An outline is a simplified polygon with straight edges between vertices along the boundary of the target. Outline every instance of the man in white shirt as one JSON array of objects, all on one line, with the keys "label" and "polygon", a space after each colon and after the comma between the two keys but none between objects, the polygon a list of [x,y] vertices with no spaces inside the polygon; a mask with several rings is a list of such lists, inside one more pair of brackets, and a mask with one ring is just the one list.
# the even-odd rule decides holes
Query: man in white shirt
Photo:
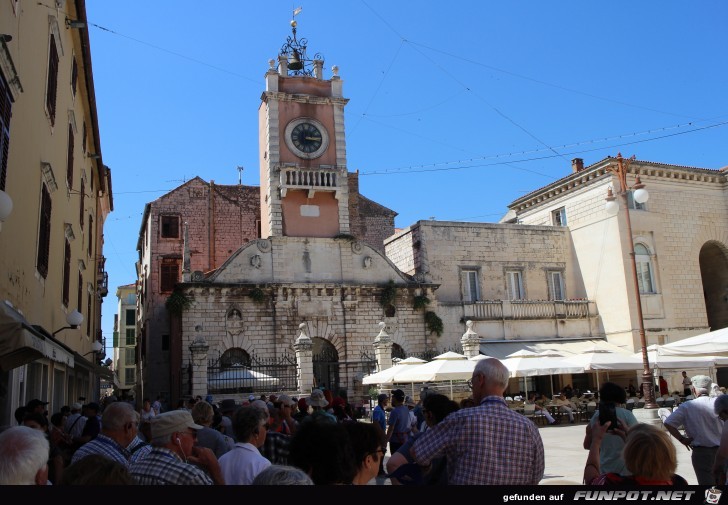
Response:
[{"label": "man in white shirt", "polygon": [[[719,446],[723,427],[720,419],[714,412],[715,397],[709,396],[712,379],[704,375],[698,375],[691,378],[691,387],[695,398],[680,405],[664,422],[665,429],[692,452],[691,460],[699,484],[711,486],[724,483],[717,483],[712,471],[713,465]],[[680,426],[684,426],[686,435],[682,435],[679,430]]]},{"label": "man in white shirt", "polygon": [[238,441],[233,448],[218,459],[226,485],[250,485],[255,477],[272,463],[262,456],[259,449],[265,443],[267,428],[268,415],[266,411],[253,406],[240,407],[233,415],[233,427]]}]

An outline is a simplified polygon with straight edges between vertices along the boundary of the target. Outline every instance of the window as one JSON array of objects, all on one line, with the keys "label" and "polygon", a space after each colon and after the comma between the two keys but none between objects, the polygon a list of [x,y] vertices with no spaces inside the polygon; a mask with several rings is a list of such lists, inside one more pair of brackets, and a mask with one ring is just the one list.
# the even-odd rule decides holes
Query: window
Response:
[{"label": "window", "polygon": [[161,238],[179,238],[179,216],[161,216]]},{"label": "window", "polygon": [[463,269],[461,275],[462,275],[463,301],[470,302],[474,302],[480,300],[480,297],[478,281],[478,270],[467,270]]},{"label": "window", "polygon": [[71,87],[72,93],[74,97],[76,96],[78,76],[78,67],[77,62],[75,57],[72,58],[71,81]]},{"label": "window", "polygon": [[68,126],[67,166],[67,185],[69,189],[73,189],[73,175],[74,169],[73,165],[74,161],[74,135],[73,126],[70,122]]},{"label": "window", "polygon": [[54,34],[50,34],[48,70],[46,96],[46,109],[52,126],[55,124],[56,108],[57,84],[59,57]]},{"label": "window", "polygon": [[85,183],[82,178],[80,189],[80,208],[79,217],[80,227],[82,231],[84,227],[84,219],[85,215],[84,211],[85,197]]},{"label": "window", "polygon": [[627,195],[628,205],[629,209],[638,210],[645,210],[645,204],[643,203],[639,203],[635,201],[633,195],[634,191],[630,189],[627,193]]},{"label": "window", "polygon": [[650,252],[645,245],[639,243],[634,246],[635,254],[635,259],[638,283],[640,293],[655,293],[653,276],[652,271],[652,265]]},{"label": "window", "polygon": [[83,277],[81,273],[79,271],[78,278],[77,301],[77,310],[81,311],[82,309],[83,295]]},{"label": "window", "polygon": [[515,270],[510,270],[506,272],[508,299],[513,300],[519,300],[524,299],[524,292],[522,280],[522,275],[521,271]]},{"label": "window", "polygon": [[136,364],[136,348],[126,348],[125,351],[125,362],[127,365],[131,365]]},{"label": "window", "polygon": [[91,334],[92,311],[92,302],[93,296],[92,298],[91,293],[90,292],[87,298],[87,306],[86,329],[86,333],[89,337]]},{"label": "window", "polygon": [[63,277],[62,300],[64,306],[68,307],[69,303],[70,277],[71,249],[70,243],[66,238],[65,242],[64,255]]},{"label": "window", "polygon": [[93,218],[91,214],[89,214],[88,238],[88,242],[87,251],[88,256],[91,257],[93,256]]},{"label": "window", "polygon": [[127,367],[124,369],[125,373],[124,380],[125,384],[130,384],[135,382],[135,376],[136,368],[134,367]]},{"label": "window", "polygon": [[126,310],[125,319],[125,324],[128,326],[134,326],[135,324],[135,310],[133,309],[128,309]]},{"label": "window", "polygon": [[164,351],[169,351],[170,349],[170,336],[167,334],[163,334],[161,338],[161,350]]},{"label": "window", "polygon": [[42,188],[40,217],[38,237],[37,269],[43,278],[46,278],[48,273],[50,236],[51,220],[51,197],[47,188],[44,184]]},{"label": "window", "polygon": [[12,103],[9,88],[0,74],[0,190],[4,191],[6,186],[9,143],[9,135],[11,112]]},{"label": "window", "polygon": [[566,216],[565,209],[566,208],[562,207],[553,211],[552,212],[552,225],[557,226],[563,227],[567,226],[567,221]]},{"label": "window", "polygon": [[559,271],[548,271],[548,276],[549,292],[550,300],[564,300],[564,289],[562,273]]},{"label": "window", "polygon": [[126,346],[132,346],[136,345],[135,332],[135,328],[127,328],[126,331]]},{"label": "window", "polygon": [[[87,126],[85,120],[82,125],[82,151],[85,155],[87,148]],[[93,192],[93,177],[91,177],[91,188]]]},{"label": "window", "polygon": [[176,259],[163,259],[160,268],[160,275],[161,281],[160,292],[164,293],[173,291],[174,287],[179,280],[179,261]]}]

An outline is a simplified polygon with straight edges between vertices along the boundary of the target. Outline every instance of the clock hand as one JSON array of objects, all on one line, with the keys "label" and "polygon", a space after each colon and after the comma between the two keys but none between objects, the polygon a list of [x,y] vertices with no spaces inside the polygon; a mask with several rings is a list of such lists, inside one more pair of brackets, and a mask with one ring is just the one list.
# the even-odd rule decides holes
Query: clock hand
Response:
[{"label": "clock hand", "polygon": [[321,139],[321,137],[304,137],[305,140],[316,141],[320,141]]}]

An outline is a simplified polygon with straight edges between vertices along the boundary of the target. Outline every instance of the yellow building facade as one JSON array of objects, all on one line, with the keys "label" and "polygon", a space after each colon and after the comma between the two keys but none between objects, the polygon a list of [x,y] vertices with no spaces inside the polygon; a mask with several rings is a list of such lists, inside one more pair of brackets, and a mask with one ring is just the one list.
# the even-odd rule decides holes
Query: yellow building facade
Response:
[{"label": "yellow building facade", "polygon": [[101,331],[101,304],[108,291],[102,250],[104,221],[113,208],[110,172],[102,160],[84,0],[50,0],[46,3],[10,1],[0,3],[0,269],[0,400],[0,424],[14,424],[13,411],[35,397],[48,403],[49,414],[84,397],[88,401],[97,400],[99,376],[109,374],[99,363],[105,351]]}]

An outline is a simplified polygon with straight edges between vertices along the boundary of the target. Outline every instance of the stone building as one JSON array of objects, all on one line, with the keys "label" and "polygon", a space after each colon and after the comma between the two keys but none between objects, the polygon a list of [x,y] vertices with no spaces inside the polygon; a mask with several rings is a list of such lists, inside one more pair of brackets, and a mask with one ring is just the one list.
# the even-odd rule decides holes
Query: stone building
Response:
[{"label": "stone building", "polygon": [[111,175],[102,158],[84,0],[70,0],[51,4],[11,1],[0,4],[0,272],[0,424],[12,424],[14,409],[35,398],[50,402],[47,409],[52,413],[84,396],[90,400],[98,395],[98,376],[109,372],[98,365],[104,349],[101,331],[101,304],[108,291],[102,246],[104,221],[113,208]]},{"label": "stone building", "polygon": [[394,232],[394,212],[358,194],[358,173],[347,170],[344,108],[347,102],[336,66],[330,79],[323,78],[323,61],[306,59],[304,47],[296,46],[295,29],[292,43],[267,70],[259,117],[260,186],[258,211],[260,218],[259,238],[244,242],[213,270],[195,267],[197,252],[191,229],[183,260],[191,262],[190,272],[183,273],[175,295],[183,309],[172,319],[171,342],[181,352],[179,390],[171,395],[240,393],[255,387],[226,387],[221,382],[242,377],[244,364],[275,378],[257,380],[263,389],[275,379],[274,389],[307,393],[316,385],[363,395],[360,378],[376,369],[376,357],[391,365],[392,346],[399,353],[423,353],[433,345],[425,323],[425,311],[414,303],[416,296],[433,298],[434,285],[420,283],[397,269],[384,255],[383,239]]},{"label": "stone building", "polygon": [[113,368],[117,375],[116,393],[118,397],[127,396],[136,396],[138,401],[137,386],[137,351],[136,326],[137,322],[136,313],[137,304],[136,295],[136,284],[130,284],[117,287],[116,293],[117,303],[117,312],[115,316],[115,324],[113,338]]},{"label": "stone building", "polygon": [[[501,224],[420,221],[385,240],[386,255],[403,271],[441,285],[437,292],[438,312],[445,322],[444,343],[456,343],[467,330],[465,321],[473,320],[472,330],[481,340],[481,353],[501,357],[523,348],[556,349],[580,353],[586,340],[603,339],[629,352],[640,352],[639,321],[624,207],[616,216],[609,216],[604,207],[609,187],[619,191],[618,177],[610,170],[619,160],[609,157],[585,168],[582,159],[573,159],[572,174],[513,201]],[[627,194],[631,220],[639,290],[647,345],[662,344],[728,326],[728,233],[726,171],[697,168],[635,160],[629,166],[626,183],[633,188],[638,175],[651,196],[645,204],[635,203],[631,189]],[[672,386],[678,388],[680,371],[662,371]],[[632,373],[613,374],[613,377],[636,378]],[[562,382],[575,384],[576,379],[566,376]]]}]

